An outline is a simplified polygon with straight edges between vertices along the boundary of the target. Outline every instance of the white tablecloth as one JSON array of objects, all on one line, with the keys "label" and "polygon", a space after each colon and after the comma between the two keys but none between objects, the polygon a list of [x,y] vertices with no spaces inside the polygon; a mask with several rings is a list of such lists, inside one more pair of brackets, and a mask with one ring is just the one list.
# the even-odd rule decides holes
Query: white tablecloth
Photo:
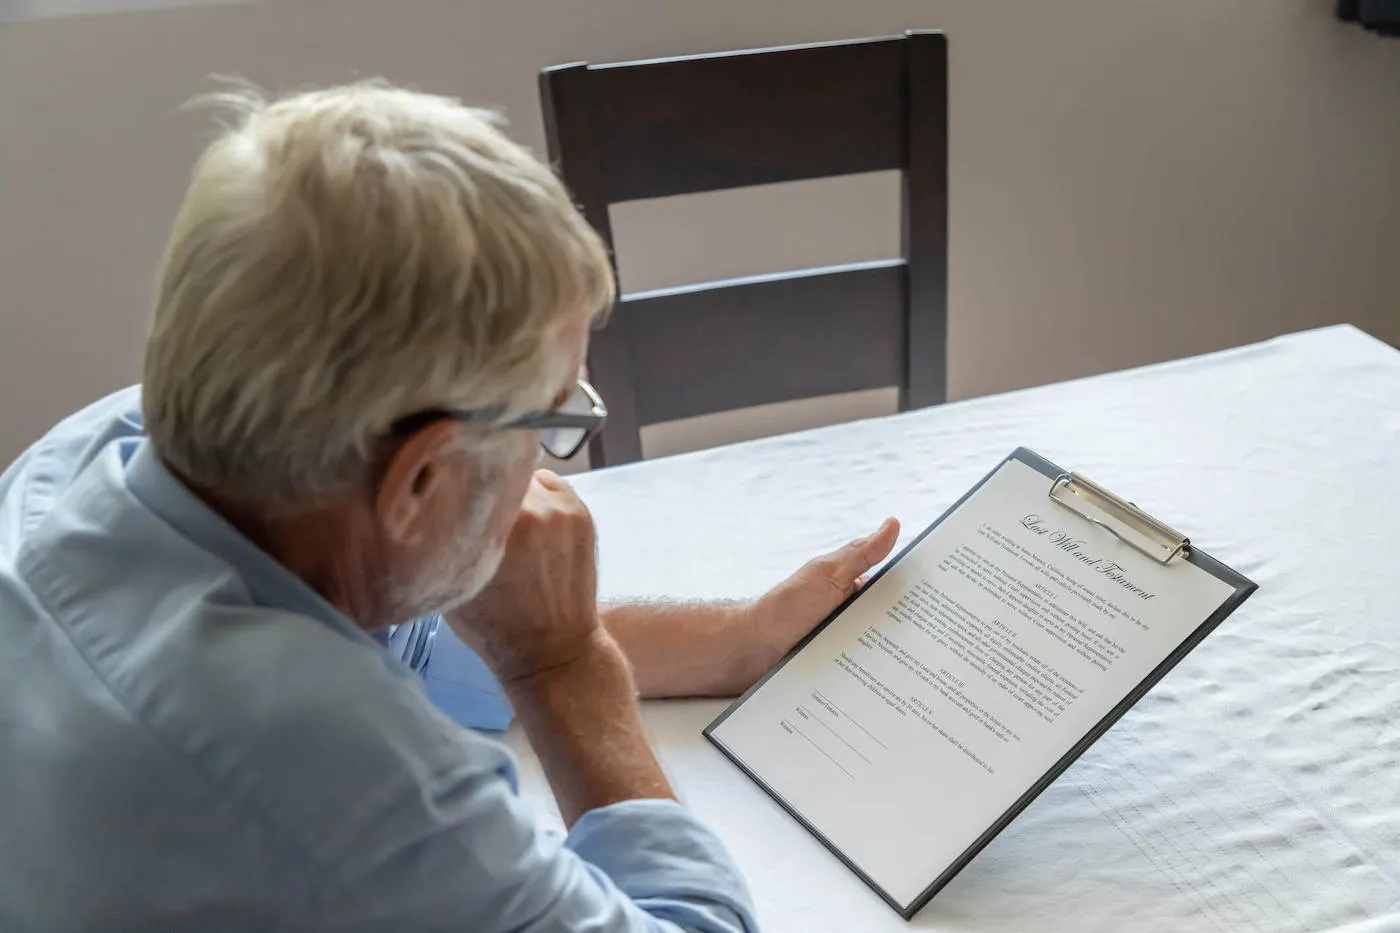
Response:
[{"label": "white tablecloth", "polygon": [[[576,480],[600,526],[602,590],[606,596],[741,597],[756,595],[813,555],[898,515],[911,537],[1017,445],[1026,445],[1132,499],[1259,584],[1261,589],[961,873],[911,924],[916,929],[996,931],[1180,930],[1279,931],[1400,931],[1400,353],[1346,326],[1301,334],[1214,355],[589,474]],[[724,705],[716,702],[649,703],[647,726],[682,799],[725,839],[750,880],[762,920],[769,933],[876,933],[908,926],[700,736],[701,729]],[[515,731],[526,791],[546,816],[553,805],[527,745]]]}]

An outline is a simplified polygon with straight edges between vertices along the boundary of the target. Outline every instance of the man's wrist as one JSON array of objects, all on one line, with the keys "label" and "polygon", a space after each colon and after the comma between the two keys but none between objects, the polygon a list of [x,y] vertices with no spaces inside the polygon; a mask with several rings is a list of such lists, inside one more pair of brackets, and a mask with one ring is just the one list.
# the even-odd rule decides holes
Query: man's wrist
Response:
[{"label": "man's wrist", "polygon": [[583,689],[592,694],[613,691],[631,698],[636,696],[631,667],[623,652],[602,625],[598,624],[590,632],[552,660],[511,676],[498,676],[505,691],[512,698],[519,694],[542,697],[566,695]]},{"label": "man's wrist", "polygon": [[622,647],[633,667],[637,685],[643,697],[732,696],[742,692],[781,658],[786,649],[777,626],[765,617],[766,604],[759,602],[639,602],[608,605],[602,611],[603,624]]},{"label": "man's wrist", "polygon": [[736,667],[739,671],[738,676],[744,690],[780,661],[789,646],[783,639],[778,620],[770,618],[770,611],[763,598],[743,604],[735,624],[740,629],[733,634],[735,643],[744,646],[744,652],[736,661]]},{"label": "man's wrist", "polygon": [[646,740],[637,704],[636,691],[629,663],[614,640],[600,627],[584,651],[569,661],[502,684],[546,772],[566,822],[572,824],[582,813],[624,800],[648,798],[666,799],[675,797]]},{"label": "man's wrist", "polygon": [[483,633],[470,616],[468,608],[460,613],[443,613],[444,620],[481,659],[502,685],[566,666],[594,650],[594,641],[604,628],[597,612],[568,625],[534,628],[508,627],[498,632]]}]

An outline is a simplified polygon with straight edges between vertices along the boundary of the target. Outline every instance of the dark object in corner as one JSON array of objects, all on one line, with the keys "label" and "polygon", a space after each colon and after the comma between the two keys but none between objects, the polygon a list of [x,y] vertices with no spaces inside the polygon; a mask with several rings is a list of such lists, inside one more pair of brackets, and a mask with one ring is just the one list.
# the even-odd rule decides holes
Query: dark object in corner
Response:
[{"label": "dark object in corner", "polygon": [[1367,29],[1385,36],[1400,37],[1400,0],[1339,0],[1337,10],[1338,17],[1345,21],[1357,23]]}]

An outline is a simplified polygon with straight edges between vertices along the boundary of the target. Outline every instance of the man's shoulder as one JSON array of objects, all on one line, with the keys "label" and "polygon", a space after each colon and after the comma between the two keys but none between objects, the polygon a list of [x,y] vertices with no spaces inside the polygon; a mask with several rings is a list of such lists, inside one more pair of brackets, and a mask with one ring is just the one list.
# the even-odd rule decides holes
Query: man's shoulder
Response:
[{"label": "man's shoulder", "polygon": [[132,385],[114,392],[90,404],[59,421],[30,447],[25,455],[44,459],[79,470],[110,441],[125,438],[139,438],[145,434],[141,410],[141,385]]},{"label": "man's shoulder", "polygon": [[286,610],[200,598],[174,608],[153,630],[151,643],[133,643],[118,680],[133,714],[188,759],[205,779],[242,801],[317,862],[329,867],[352,855],[358,839],[403,798],[421,796],[424,787],[471,774],[514,781],[514,765],[503,746],[454,724],[429,703],[420,680],[382,650],[330,631],[320,621]]},{"label": "man's shoulder", "polygon": [[[115,881],[130,875],[122,864],[149,866],[149,879],[184,877],[207,889],[223,889],[252,904],[286,884],[297,892],[288,903],[266,909],[307,909],[323,886],[335,887],[346,868],[375,862],[401,840],[426,838],[441,829],[429,807],[405,803],[433,799],[446,786],[470,789],[508,784],[512,765],[504,749],[445,720],[427,703],[413,679],[397,674],[368,648],[348,642],[291,613],[172,595],[168,609],[122,651],[70,636],[74,618],[59,619],[13,575],[0,573],[0,700],[42,713],[0,726],[12,767],[1,770],[0,849],[48,864],[84,875],[88,895],[113,904],[158,893],[122,891]],[[34,809],[66,817],[55,823],[33,818]],[[92,621],[119,623],[118,612]]]},{"label": "man's shoulder", "polygon": [[[0,627],[16,647],[47,639],[56,654],[36,654],[29,673],[50,686],[55,696],[102,696],[115,715],[82,721],[84,740],[70,766],[95,772],[117,767],[138,784],[143,769],[169,783],[221,797],[310,857],[327,865],[349,855],[359,835],[390,808],[452,782],[513,783],[513,762],[502,746],[449,720],[427,699],[422,680],[347,621],[343,630],[312,614],[265,604],[245,573],[153,511],[129,489],[128,459],[141,437],[138,387],[104,399],[54,428],[9,475],[13,494],[0,497]],[[0,647],[0,662],[19,656]],[[409,835],[432,826],[403,826]]]},{"label": "man's shoulder", "polygon": [[16,547],[22,536],[44,518],[54,501],[111,441],[143,437],[140,385],[120,390],[89,405],[59,422],[0,473],[0,556]]},{"label": "man's shoulder", "polygon": [[[425,788],[464,780],[514,783],[514,763],[503,746],[450,722],[429,703],[419,681],[387,655],[326,630],[317,620],[283,610],[223,602],[217,597],[172,601],[141,637],[102,657],[88,658],[136,726],[181,760],[189,779],[230,800],[325,871],[357,856],[356,849],[388,812],[403,812],[402,800],[426,796]],[[431,832],[435,826],[400,826],[408,834]]]},{"label": "man's shoulder", "polygon": [[282,610],[204,605],[191,608],[182,624],[194,644],[178,653],[186,660],[145,681],[187,701],[172,710],[152,689],[140,699],[144,717],[201,762],[202,771],[265,813],[317,860],[330,865],[349,855],[360,835],[401,799],[422,796],[424,787],[474,774],[514,781],[514,766],[505,748],[448,720],[427,700],[421,681],[385,653],[326,630],[318,621]]},{"label": "man's shoulder", "polygon": [[[445,775],[480,774],[511,779],[513,764],[501,746],[450,721],[428,702],[420,678],[345,620],[345,632],[312,615],[259,603],[242,573],[143,509],[120,486],[121,458],[113,451],[97,460],[23,545],[3,587],[25,596],[29,624],[70,646],[83,663],[55,669],[45,676],[72,679],[71,692],[104,691],[127,715],[113,726],[156,738],[160,755],[125,762],[132,769],[169,767],[170,754],[181,760],[180,774],[230,799],[319,863],[335,863],[382,808]],[[95,749],[120,745],[121,736],[93,736]]]}]

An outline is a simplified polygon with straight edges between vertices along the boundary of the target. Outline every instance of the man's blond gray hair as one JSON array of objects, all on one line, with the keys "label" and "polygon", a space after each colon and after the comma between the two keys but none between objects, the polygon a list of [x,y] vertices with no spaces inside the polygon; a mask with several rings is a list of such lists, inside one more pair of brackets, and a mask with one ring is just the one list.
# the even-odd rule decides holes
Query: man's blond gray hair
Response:
[{"label": "man's blond gray hair", "polygon": [[163,259],[143,375],[145,429],[160,456],[194,482],[242,497],[296,504],[336,495],[363,479],[390,424],[408,413],[445,406],[521,410],[546,406],[577,360],[560,358],[559,333],[572,315],[603,312],[612,302],[615,286],[605,249],[549,168],[503,134],[494,115],[450,100],[375,83],[303,93],[268,102],[250,90],[217,95],[235,110],[235,120],[200,158]]}]

